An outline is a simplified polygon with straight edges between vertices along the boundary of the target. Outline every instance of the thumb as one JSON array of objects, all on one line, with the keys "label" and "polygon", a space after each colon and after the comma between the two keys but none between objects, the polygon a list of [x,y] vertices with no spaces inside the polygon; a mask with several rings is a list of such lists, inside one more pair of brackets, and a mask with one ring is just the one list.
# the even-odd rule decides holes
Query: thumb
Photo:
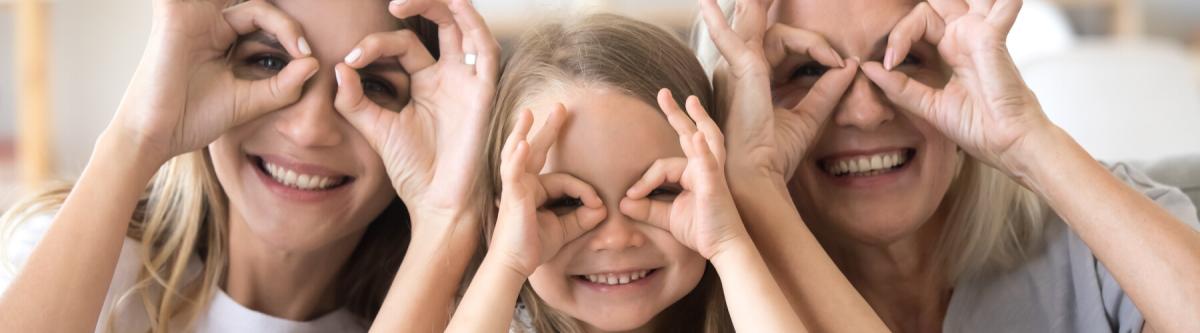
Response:
[{"label": "thumb", "polygon": [[295,102],[300,98],[305,82],[317,73],[319,66],[317,60],[311,57],[305,57],[292,61],[276,75],[270,78],[252,81],[242,80],[235,80],[236,91],[234,105],[234,120],[236,126],[257,118],[266,113],[280,109]]},{"label": "thumb", "polygon": [[916,114],[926,120],[932,120],[935,106],[939,95],[939,91],[913,79],[903,72],[886,70],[880,62],[867,62],[860,66],[865,75],[880,88],[891,101],[904,109]]},{"label": "thumb", "polygon": [[670,230],[670,214],[672,207],[672,203],[658,200],[654,200],[648,197],[644,197],[636,199],[628,197],[624,197],[619,204],[619,208],[621,213],[637,221],[643,221],[664,230]]}]

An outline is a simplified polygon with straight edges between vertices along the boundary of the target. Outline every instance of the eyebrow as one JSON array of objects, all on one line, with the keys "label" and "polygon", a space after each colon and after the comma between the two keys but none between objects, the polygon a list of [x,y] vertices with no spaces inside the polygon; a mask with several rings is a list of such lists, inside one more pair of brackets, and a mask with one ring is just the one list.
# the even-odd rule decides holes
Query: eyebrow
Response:
[{"label": "eyebrow", "polygon": [[276,37],[262,31],[257,31],[241,37],[239,43],[254,42],[282,51],[286,51],[286,50]]}]

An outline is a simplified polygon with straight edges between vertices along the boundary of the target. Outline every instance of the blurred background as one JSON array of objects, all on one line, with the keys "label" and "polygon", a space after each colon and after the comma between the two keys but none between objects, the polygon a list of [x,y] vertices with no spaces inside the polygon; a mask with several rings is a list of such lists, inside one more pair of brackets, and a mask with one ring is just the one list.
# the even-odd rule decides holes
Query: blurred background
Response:
[{"label": "blurred background", "polygon": [[[1016,62],[1052,119],[1070,132],[1098,158],[1107,161],[1132,161],[1152,166],[1158,161],[1182,158],[1200,159],[1200,0],[1027,0],[1009,41]],[[148,0],[0,0],[0,212],[24,192],[49,179],[74,179],[84,167],[95,140],[111,118],[140,57],[148,33],[151,13]],[[477,6],[502,41],[511,41],[540,18],[580,11],[611,11],[658,23],[686,37],[698,11],[695,0],[475,0]],[[1200,172],[1187,167],[1181,172]]]}]

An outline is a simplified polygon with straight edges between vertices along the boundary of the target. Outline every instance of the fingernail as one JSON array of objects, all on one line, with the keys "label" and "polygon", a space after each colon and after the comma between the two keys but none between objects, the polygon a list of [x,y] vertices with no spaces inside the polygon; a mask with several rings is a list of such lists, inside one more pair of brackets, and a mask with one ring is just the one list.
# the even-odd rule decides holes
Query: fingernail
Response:
[{"label": "fingernail", "polygon": [[894,65],[893,64],[895,53],[894,48],[888,47],[885,52],[884,64],[885,68],[890,71]]},{"label": "fingernail", "polygon": [[311,55],[311,49],[308,43],[304,37],[300,37],[298,40],[298,47],[300,52],[304,55]]},{"label": "fingernail", "polygon": [[354,62],[360,58],[363,52],[360,48],[355,48],[345,57],[344,61],[346,64],[350,64]]},{"label": "fingernail", "polygon": [[342,85],[342,81],[340,72],[339,70],[335,68],[334,70],[335,76],[335,80],[337,84],[340,87]]},{"label": "fingernail", "polygon": [[390,2],[390,6],[400,6],[404,5],[407,1],[408,0],[394,0]]}]

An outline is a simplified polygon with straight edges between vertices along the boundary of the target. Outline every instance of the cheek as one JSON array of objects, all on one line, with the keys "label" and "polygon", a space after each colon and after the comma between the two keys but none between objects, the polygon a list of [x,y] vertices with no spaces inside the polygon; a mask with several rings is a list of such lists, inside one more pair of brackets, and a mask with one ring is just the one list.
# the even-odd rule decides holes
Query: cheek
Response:
[{"label": "cheek", "polygon": [[649,240],[662,251],[671,269],[667,277],[670,280],[665,283],[666,289],[664,296],[673,303],[684,297],[698,285],[703,275],[708,262],[702,256],[677,241],[667,231],[648,233]]},{"label": "cheek", "polygon": [[244,189],[242,175],[240,170],[243,166],[244,158],[241,147],[242,143],[249,139],[264,122],[260,119],[230,130],[219,137],[214,142],[209,144],[208,148],[214,172],[220,185],[230,199],[239,201],[246,197],[242,194]]}]

